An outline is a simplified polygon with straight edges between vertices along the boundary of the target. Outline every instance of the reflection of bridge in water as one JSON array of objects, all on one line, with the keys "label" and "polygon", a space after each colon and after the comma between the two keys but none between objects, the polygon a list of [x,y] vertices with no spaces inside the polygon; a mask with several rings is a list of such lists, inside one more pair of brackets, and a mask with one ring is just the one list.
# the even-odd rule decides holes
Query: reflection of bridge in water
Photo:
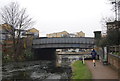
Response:
[{"label": "reflection of bridge in water", "polygon": [[94,38],[90,37],[64,37],[60,38],[38,38],[33,40],[33,46],[34,54],[37,59],[46,60],[56,60],[56,49],[62,49],[73,48],[86,49],[90,49],[94,47]]}]

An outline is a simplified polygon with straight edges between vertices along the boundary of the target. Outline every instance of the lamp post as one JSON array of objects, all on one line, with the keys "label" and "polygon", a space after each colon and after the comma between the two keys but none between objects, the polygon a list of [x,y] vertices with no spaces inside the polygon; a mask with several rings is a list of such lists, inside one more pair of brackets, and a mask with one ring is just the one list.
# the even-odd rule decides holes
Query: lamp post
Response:
[{"label": "lamp post", "polygon": [[118,9],[117,4],[118,4],[116,0],[113,2],[111,3],[114,4],[115,4],[115,21],[119,20],[118,19]]}]

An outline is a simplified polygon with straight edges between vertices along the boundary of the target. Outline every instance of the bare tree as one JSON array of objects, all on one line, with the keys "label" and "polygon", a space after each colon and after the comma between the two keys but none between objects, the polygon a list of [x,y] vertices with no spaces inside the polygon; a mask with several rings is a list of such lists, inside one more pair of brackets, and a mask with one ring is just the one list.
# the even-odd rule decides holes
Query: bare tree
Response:
[{"label": "bare tree", "polygon": [[28,17],[30,16],[26,14],[26,9],[24,8],[20,9],[19,5],[17,4],[19,3],[11,2],[9,5],[5,6],[2,8],[1,7],[1,11],[0,14],[2,18],[2,22],[7,24],[11,25],[12,28],[10,28],[12,29],[7,31],[11,34],[13,42],[13,46],[14,50],[15,58],[17,57],[19,52],[17,51],[19,51],[20,41],[21,31],[29,28],[33,23],[32,18]]},{"label": "bare tree", "polygon": [[111,10],[114,12],[115,16],[115,20],[118,21],[119,20],[120,10],[120,0],[108,0],[108,3],[109,1],[111,5],[112,3],[113,8]]}]

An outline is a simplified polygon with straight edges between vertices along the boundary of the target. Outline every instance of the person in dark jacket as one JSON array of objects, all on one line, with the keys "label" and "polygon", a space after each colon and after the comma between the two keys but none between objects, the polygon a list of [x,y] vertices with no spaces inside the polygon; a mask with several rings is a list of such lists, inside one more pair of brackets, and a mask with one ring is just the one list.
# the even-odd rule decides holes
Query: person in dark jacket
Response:
[{"label": "person in dark jacket", "polygon": [[96,66],[95,59],[96,61],[96,56],[97,54],[95,50],[93,49],[91,53],[93,62],[93,66],[95,67]]}]

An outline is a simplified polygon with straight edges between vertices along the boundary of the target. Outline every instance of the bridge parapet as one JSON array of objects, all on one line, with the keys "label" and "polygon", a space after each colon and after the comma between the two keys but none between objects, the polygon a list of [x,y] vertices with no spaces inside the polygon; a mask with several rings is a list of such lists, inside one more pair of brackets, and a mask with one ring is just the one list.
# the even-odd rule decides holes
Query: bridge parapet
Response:
[{"label": "bridge parapet", "polygon": [[65,48],[70,47],[68,48],[72,47],[70,48],[75,47],[73,48],[77,47],[77,48],[81,46],[83,48],[87,47],[88,49],[89,47],[93,48],[94,42],[94,38],[90,37],[63,37],[61,38],[45,38],[41,39],[43,38],[39,39],[34,39],[33,42],[33,48],[37,48],[35,47],[40,48],[58,48],[56,47],[60,48],[65,47]]},{"label": "bridge parapet", "polygon": [[64,54],[62,55],[66,54],[70,54],[74,55],[79,54],[77,55],[82,54],[91,54],[91,52],[59,52],[56,54]]},{"label": "bridge parapet", "polygon": [[56,43],[58,44],[61,43],[59,44],[64,43],[80,43],[85,44],[83,43],[88,44],[94,44],[94,38],[86,37],[69,37],[67,38],[49,38],[39,39],[35,39],[33,40],[33,44],[49,44]]}]

